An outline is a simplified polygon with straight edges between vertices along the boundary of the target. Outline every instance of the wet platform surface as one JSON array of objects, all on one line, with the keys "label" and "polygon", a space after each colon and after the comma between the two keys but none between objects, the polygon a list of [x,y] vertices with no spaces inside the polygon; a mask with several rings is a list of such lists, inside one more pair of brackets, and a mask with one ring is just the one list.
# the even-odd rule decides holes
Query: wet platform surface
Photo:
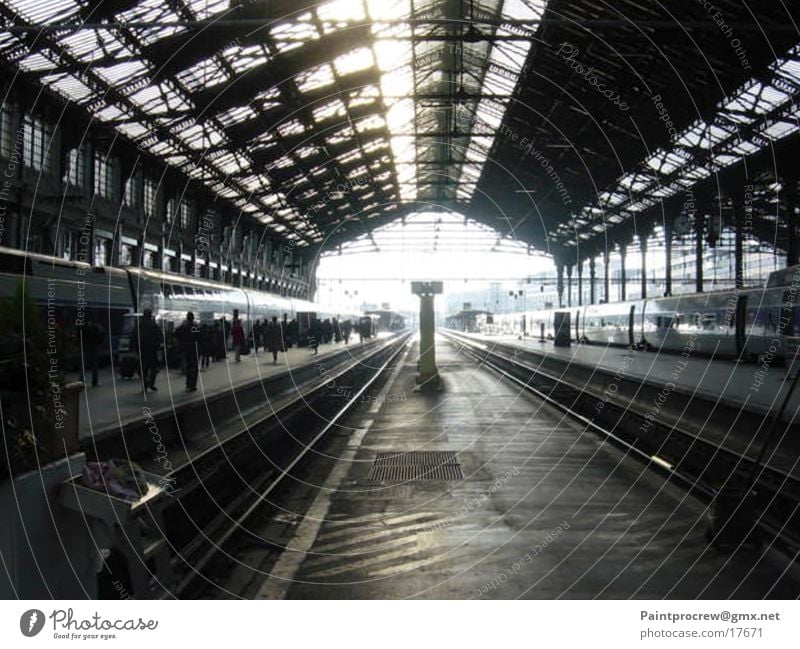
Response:
[{"label": "wet platform surface", "polygon": [[[533,353],[615,373],[623,366],[626,377],[635,377],[661,387],[673,380],[679,391],[701,395],[712,401],[718,400],[744,409],[762,413],[778,409],[785,394],[787,381],[800,367],[789,368],[774,362],[765,372],[758,362],[738,362],[734,360],[697,355],[685,357],[677,353],[646,351],[631,351],[623,347],[574,343],[569,347],[555,347],[551,341],[540,342],[538,338],[519,339],[515,336],[465,334],[490,346],[493,342],[519,347]],[[800,407],[800,391],[796,391],[788,404],[786,420]],[[672,378],[678,363],[683,361],[678,380]]]},{"label": "wet platform surface", "polygon": [[273,364],[272,355],[264,350],[241,357],[241,362],[237,363],[233,352],[228,353],[227,358],[211,363],[208,369],[199,373],[197,392],[186,392],[184,374],[177,368],[161,368],[156,381],[157,391],[143,394],[141,382],[137,374],[133,379],[123,379],[113,374],[110,367],[100,370],[100,387],[92,388],[87,385],[80,398],[81,406],[79,435],[82,439],[119,427],[129,420],[141,419],[143,406],[156,413],[195,401],[199,404],[208,397],[227,391],[235,391],[237,387],[256,380],[269,378],[281,373],[290,374],[294,370],[320,361],[348,348],[357,354],[361,346],[357,339],[346,346],[343,342],[320,345],[319,354],[315,356],[308,347],[292,348],[279,354],[277,364]]},{"label": "wet platform surface", "polygon": [[[583,427],[460,354],[439,338],[438,360],[445,391],[434,394],[414,393],[416,344],[372,407],[354,418],[348,446],[295,530],[255,596],[265,598],[725,598],[798,597],[800,589],[797,572],[782,554],[750,549],[726,556],[708,547],[703,536],[707,521],[706,507]],[[375,480],[374,461],[379,453],[400,454],[411,451],[454,453],[464,478],[456,480]]]}]

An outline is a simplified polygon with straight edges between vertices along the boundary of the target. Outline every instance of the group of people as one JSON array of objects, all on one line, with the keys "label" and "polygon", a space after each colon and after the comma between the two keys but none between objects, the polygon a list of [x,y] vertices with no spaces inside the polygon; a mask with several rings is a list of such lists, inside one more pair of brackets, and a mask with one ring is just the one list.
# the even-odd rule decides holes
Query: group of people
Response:
[{"label": "group of people", "polygon": [[[237,310],[234,310],[230,325],[224,318],[211,324],[197,322],[194,313],[190,311],[171,337],[177,344],[168,346],[167,354],[180,353],[180,364],[185,374],[187,391],[196,391],[199,371],[203,371],[209,367],[211,360],[221,360],[227,357],[226,342],[230,336],[236,362],[241,362],[241,357],[250,353],[251,348],[256,353],[262,349],[272,354],[273,364],[277,364],[279,354],[298,342],[296,320],[281,323],[276,316],[269,321],[255,321],[249,337]],[[161,361],[160,355],[164,340],[161,329],[154,319],[150,309],[145,309],[137,325],[137,330],[131,337],[131,350],[138,354],[143,391],[157,391],[155,381]],[[314,354],[318,353],[319,344],[342,341],[349,342],[352,326],[348,320],[340,324],[335,320],[313,321],[308,332],[308,343]]]},{"label": "group of people", "polygon": [[349,340],[352,332],[352,324],[348,319],[340,323],[336,318],[321,320],[316,319],[311,322],[308,333],[308,343],[314,354],[318,354],[318,348],[320,344],[327,344],[333,341],[337,343],[344,340],[345,344],[349,344]]}]

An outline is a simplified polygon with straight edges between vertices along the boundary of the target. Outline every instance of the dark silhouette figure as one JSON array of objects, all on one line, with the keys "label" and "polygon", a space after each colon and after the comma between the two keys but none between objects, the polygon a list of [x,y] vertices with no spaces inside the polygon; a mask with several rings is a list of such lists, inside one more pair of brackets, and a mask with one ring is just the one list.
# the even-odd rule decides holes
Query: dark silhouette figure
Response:
[{"label": "dark silhouette figure", "polygon": [[346,345],[349,344],[349,340],[351,335],[352,329],[352,325],[350,320],[346,320],[342,323],[341,328],[342,336]]},{"label": "dark silhouette figure", "polygon": [[308,333],[308,342],[310,347],[315,355],[318,354],[318,349],[322,335],[322,329],[320,321],[318,319],[314,319],[310,325]]},{"label": "dark silhouette figure", "polygon": [[143,391],[156,390],[155,382],[158,371],[158,355],[162,342],[161,330],[153,318],[151,309],[145,309],[142,318],[139,319],[134,344],[139,353]]},{"label": "dark silhouette figure", "polygon": [[198,359],[200,342],[201,340],[199,327],[194,321],[194,315],[191,311],[187,313],[186,319],[176,330],[175,335],[180,345],[184,362],[186,381],[186,387],[188,391],[196,391],[196,387],[198,376]]},{"label": "dark silhouette figure", "polygon": [[265,337],[266,347],[268,351],[272,353],[273,359],[273,363],[277,364],[278,353],[284,351],[283,333],[281,324],[278,321],[277,317],[273,317],[271,323],[265,326],[266,332]]},{"label": "dark silhouette figure", "polygon": [[243,348],[245,344],[245,337],[244,328],[240,319],[238,310],[234,310],[233,315],[233,322],[231,328],[232,341],[235,351],[235,360],[237,363],[241,361],[241,356]]},{"label": "dark silhouette figure", "polygon": [[89,368],[91,372],[91,383],[92,387],[96,387],[100,386],[98,374],[100,351],[106,336],[105,329],[95,320],[93,315],[89,314],[86,319],[86,323],[83,328],[82,339],[84,354],[84,371]]}]

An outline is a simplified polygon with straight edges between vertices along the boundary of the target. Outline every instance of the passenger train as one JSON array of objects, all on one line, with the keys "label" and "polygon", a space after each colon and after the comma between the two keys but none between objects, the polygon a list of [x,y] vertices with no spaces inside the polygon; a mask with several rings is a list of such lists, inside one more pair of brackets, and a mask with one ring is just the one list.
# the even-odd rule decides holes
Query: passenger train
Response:
[{"label": "passenger train", "polygon": [[563,326],[569,323],[571,340],[595,344],[629,346],[659,351],[699,354],[739,358],[755,359],[768,352],[778,359],[784,358],[787,352],[786,338],[800,336],[800,265],[772,273],[764,288],[737,289],[687,295],[508,314],[497,314],[485,320],[481,332],[552,339],[556,336],[555,313],[568,313]]},{"label": "passenger train", "polygon": [[273,316],[284,322],[295,319],[299,322],[325,318],[349,319],[356,324],[361,314],[247,288],[240,288],[213,281],[137,267],[93,267],[85,263],[65,260],[18,250],[0,247],[0,296],[11,296],[18,281],[24,281],[25,293],[38,304],[43,319],[53,319],[68,337],[90,314],[110,334],[104,346],[104,356],[127,350],[128,335],[134,330],[136,318],[149,308],[166,337],[185,319],[187,311],[193,311],[199,324],[211,324],[224,318],[230,323],[236,309],[248,333],[257,320],[271,320]]}]

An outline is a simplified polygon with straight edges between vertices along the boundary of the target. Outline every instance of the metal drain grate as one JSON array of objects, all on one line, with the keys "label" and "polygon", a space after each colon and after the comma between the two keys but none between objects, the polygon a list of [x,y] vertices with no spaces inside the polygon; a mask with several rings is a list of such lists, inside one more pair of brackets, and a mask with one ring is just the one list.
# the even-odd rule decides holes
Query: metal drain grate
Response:
[{"label": "metal drain grate", "polygon": [[436,481],[460,480],[464,478],[456,452],[438,451],[412,451],[410,452],[382,452],[378,453],[367,478],[369,481],[384,482]]}]

